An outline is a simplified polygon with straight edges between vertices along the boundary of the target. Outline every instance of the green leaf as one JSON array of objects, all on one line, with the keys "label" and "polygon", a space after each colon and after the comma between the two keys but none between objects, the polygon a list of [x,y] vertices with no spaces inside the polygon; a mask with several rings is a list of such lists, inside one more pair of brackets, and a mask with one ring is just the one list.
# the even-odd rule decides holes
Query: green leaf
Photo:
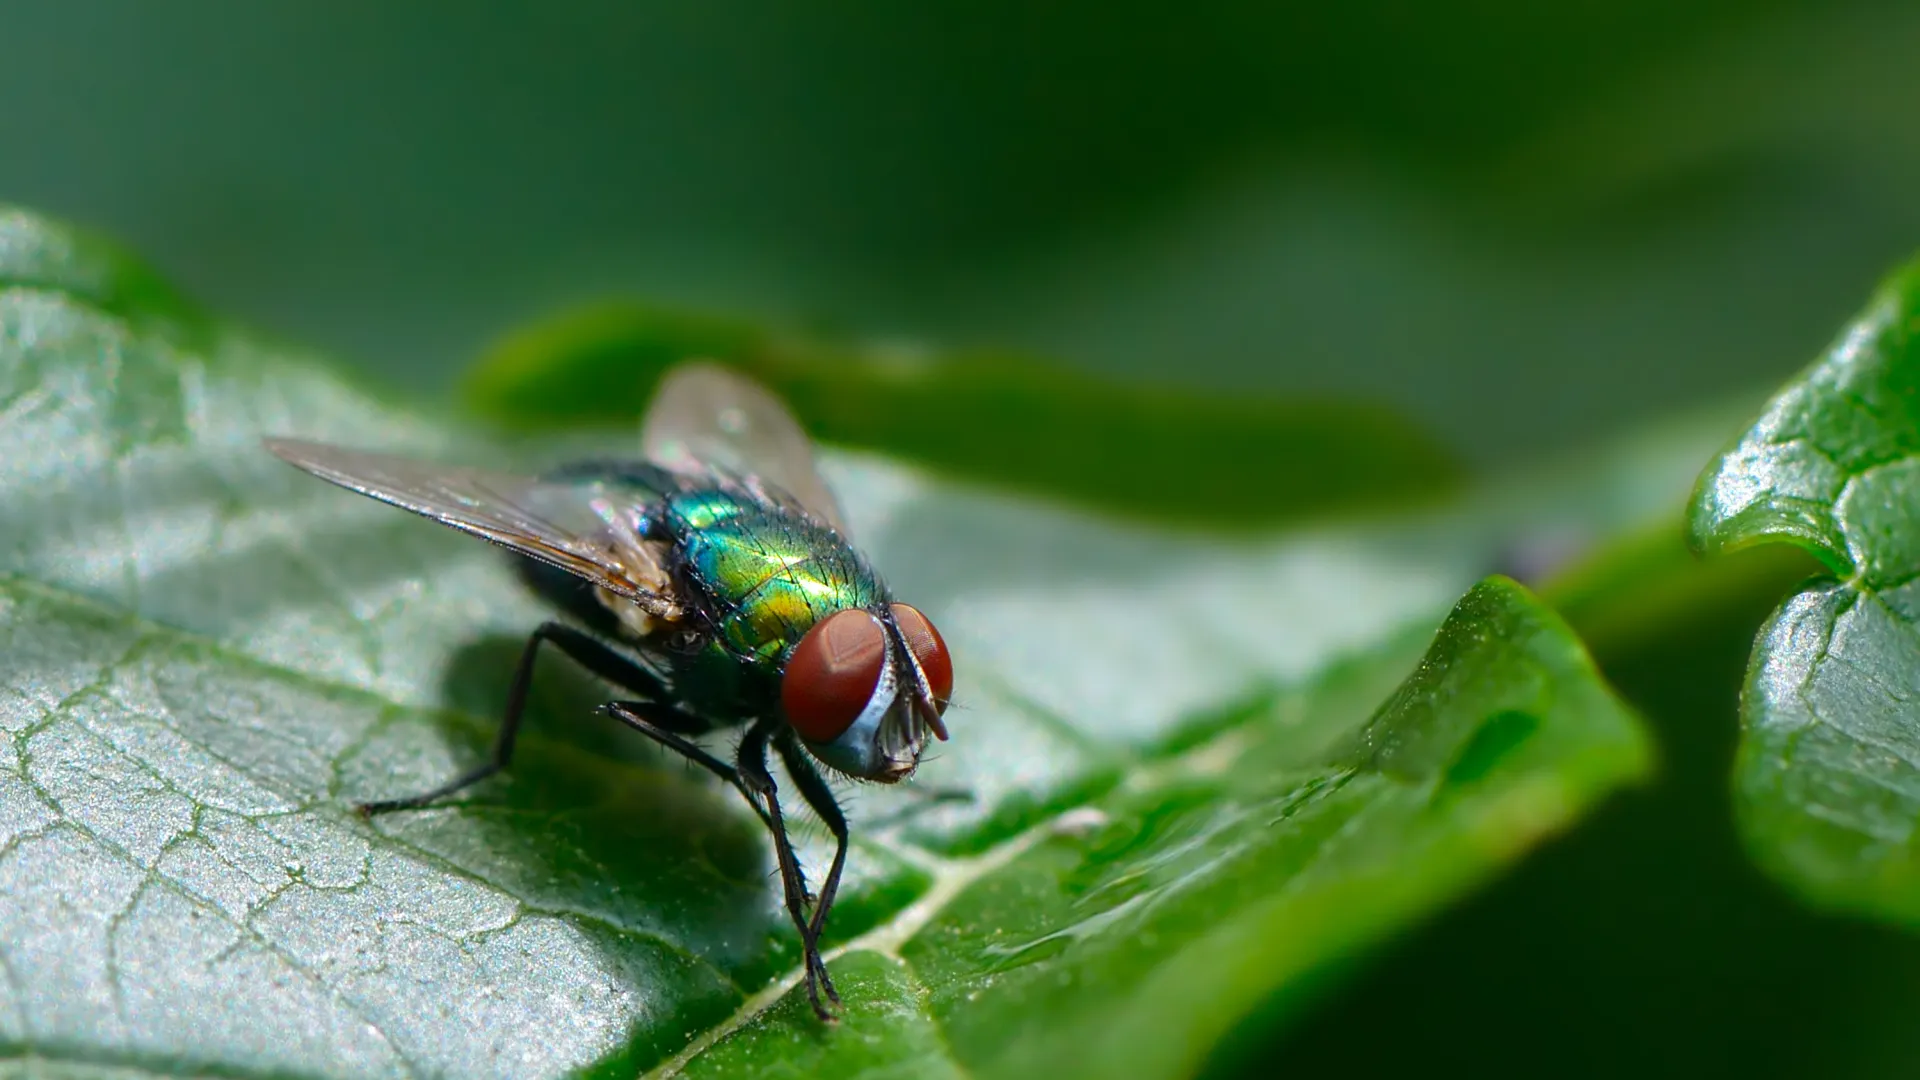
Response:
[{"label": "green leaf", "polygon": [[1102,798],[1041,824],[982,858],[936,865],[931,898],[907,913],[910,938],[890,924],[851,944],[835,961],[862,986],[845,1032],[819,1033],[797,992],[771,1006],[755,1000],[684,1064],[687,1077],[764,1075],[776,1061],[795,1075],[1190,1076],[1233,1022],[1278,988],[1298,993],[1326,968],[1489,873],[1648,764],[1648,748],[1630,712],[1607,690],[1567,627],[1514,582],[1494,577],[1471,591],[1452,613],[1415,671],[1329,764],[1300,757],[1300,744],[1343,739],[1364,716],[1357,691],[1399,664],[1381,657],[1330,682],[1304,701],[1144,770]]},{"label": "green leaf", "polygon": [[[836,1030],[791,1025],[795,941],[778,907],[763,834],[738,798],[589,713],[604,691],[562,662],[541,665],[533,723],[510,772],[446,807],[361,821],[351,801],[422,790],[484,753],[512,657],[542,613],[487,544],[306,478],[259,449],[269,431],[512,467],[630,446],[631,435],[499,446],[444,420],[379,402],[316,364],[154,298],[108,303],[145,273],[32,217],[9,215],[0,275],[0,459],[6,463],[0,546],[0,1047],[55,1064],[171,1075],[624,1075],[679,1059],[703,1070],[861,1054],[916,1075],[958,1060],[979,1075],[1072,1059],[1076,1075],[1180,1075],[1256,1001],[1301,999],[1360,948],[1474,886],[1646,764],[1641,738],[1556,618],[1502,580],[1475,589],[1410,682],[1371,723],[1449,606],[1526,521],[1596,532],[1660,512],[1669,495],[1644,464],[1594,487],[1554,480],[1459,511],[1344,523],[1240,542],[1134,527],[938,481],[884,459],[834,453],[825,461],[859,537],[897,589],[937,620],[959,662],[954,738],[919,778],[971,798],[936,802],[899,788],[851,792],[857,842],[832,930],[851,1016]],[[1119,1022],[1128,1038],[1086,1051],[1087,1033]],[[817,867],[828,847],[812,834],[802,856]]]},{"label": "green leaf", "polygon": [[1829,572],[1783,604],[1758,636],[1742,703],[1743,734],[1735,777],[1736,802],[1747,844],[1770,870],[1816,902],[1913,924],[1920,914],[1920,710],[1914,695],[1920,679],[1920,400],[1920,351],[1913,334],[1920,311],[1920,269],[1910,267],[1892,276],[1823,357],[1773,399],[1753,429],[1716,460],[1700,480],[1691,514],[1691,535],[1700,550],[1718,553],[1781,540],[1811,552]]},{"label": "green leaf", "polygon": [[789,402],[814,436],[829,444],[882,450],[960,478],[1082,502],[1106,510],[1216,527],[1275,524],[1363,505],[1433,497],[1455,488],[1461,470],[1452,452],[1387,409],[1348,402],[1279,402],[1257,396],[1210,395],[1174,387],[1127,385],[1020,357],[991,353],[939,354],[908,347],[830,345],[794,331],[775,331],[738,319],[607,302],[529,327],[503,342],[470,377],[467,398],[485,414],[521,430],[631,426],[663,370],[692,355],[724,360],[752,374]]}]

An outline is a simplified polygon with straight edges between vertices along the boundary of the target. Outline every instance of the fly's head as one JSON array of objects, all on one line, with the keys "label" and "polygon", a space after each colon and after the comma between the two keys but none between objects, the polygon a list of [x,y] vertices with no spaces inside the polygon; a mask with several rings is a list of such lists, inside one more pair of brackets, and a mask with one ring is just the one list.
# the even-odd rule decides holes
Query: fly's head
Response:
[{"label": "fly's head", "polygon": [[815,624],[795,647],[782,673],[781,698],[786,719],[816,758],[833,769],[854,778],[892,784],[911,775],[929,738],[947,739],[942,717],[951,693],[953,673],[950,656],[938,632],[916,608],[896,603],[877,610],[856,608],[839,611]]}]

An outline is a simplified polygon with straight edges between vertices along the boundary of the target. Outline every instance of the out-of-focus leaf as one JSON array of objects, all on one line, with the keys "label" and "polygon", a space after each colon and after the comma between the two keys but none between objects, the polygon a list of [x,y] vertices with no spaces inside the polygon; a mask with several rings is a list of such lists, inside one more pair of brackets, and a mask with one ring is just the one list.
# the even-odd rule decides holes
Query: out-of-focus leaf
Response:
[{"label": "out-of-focus leaf", "polygon": [[624,304],[604,304],[532,326],[503,342],[471,376],[466,395],[482,412],[513,427],[533,430],[590,426],[630,431],[663,370],[689,357],[719,358],[748,372],[785,398],[816,437],[830,444],[883,451],[956,477],[1084,503],[1106,510],[1207,526],[1276,524],[1361,506],[1429,498],[1455,488],[1461,472],[1455,457],[1435,440],[1384,408],[1343,401],[1301,402],[1206,394],[1187,389],[1116,382],[1019,357],[988,353],[946,354],[905,347],[838,346],[738,320]]}]

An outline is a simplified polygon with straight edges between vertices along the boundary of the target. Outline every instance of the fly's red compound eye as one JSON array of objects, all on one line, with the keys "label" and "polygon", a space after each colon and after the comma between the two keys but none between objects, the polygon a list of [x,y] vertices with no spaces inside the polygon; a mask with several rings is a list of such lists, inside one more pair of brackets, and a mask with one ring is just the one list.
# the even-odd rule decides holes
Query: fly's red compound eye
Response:
[{"label": "fly's red compound eye", "polygon": [[807,741],[828,744],[845,732],[866,706],[880,678],[887,655],[887,636],[881,623],[867,611],[853,609],[841,611],[814,625],[798,644],[782,676],[781,696],[788,723]]},{"label": "fly's red compound eye", "polygon": [[920,611],[909,605],[897,603],[890,608],[905,642],[918,661],[931,687],[936,708],[943,714],[952,692],[953,670],[951,659],[944,641],[931,623]]}]

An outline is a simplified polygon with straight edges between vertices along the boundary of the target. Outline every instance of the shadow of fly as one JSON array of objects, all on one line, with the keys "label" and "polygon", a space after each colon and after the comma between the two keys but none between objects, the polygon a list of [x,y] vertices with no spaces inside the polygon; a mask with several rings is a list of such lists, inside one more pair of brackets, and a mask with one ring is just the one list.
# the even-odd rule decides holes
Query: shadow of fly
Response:
[{"label": "shadow of fly", "polygon": [[[815,469],[811,444],[787,409],[761,387],[711,363],[691,363],[668,372],[642,421],[640,457],[572,462],[535,477],[514,475],[278,438],[265,440],[272,453],[315,476],[509,548],[525,581],[564,615],[534,629],[518,662],[490,760],[429,791],[361,805],[368,814],[422,807],[499,772],[511,761],[537,654],[546,643],[632,697],[606,702],[601,711],[701,766],[738,790],[771,833],[788,913],[802,940],[809,1000],[824,1021],[839,1000],[817,945],[848,855],[848,824],[818,766],[857,780],[896,783],[912,774],[930,738],[947,738],[942,717],[953,686],[950,656],[936,629],[917,609],[895,600],[850,540],[840,506]],[[825,822],[837,843],[818,896],[811,893],[792,848],[768,755],[777,753],[804,802]],[[707,752],[694,738],[727,726],[746,729],[730,762]]]}]

